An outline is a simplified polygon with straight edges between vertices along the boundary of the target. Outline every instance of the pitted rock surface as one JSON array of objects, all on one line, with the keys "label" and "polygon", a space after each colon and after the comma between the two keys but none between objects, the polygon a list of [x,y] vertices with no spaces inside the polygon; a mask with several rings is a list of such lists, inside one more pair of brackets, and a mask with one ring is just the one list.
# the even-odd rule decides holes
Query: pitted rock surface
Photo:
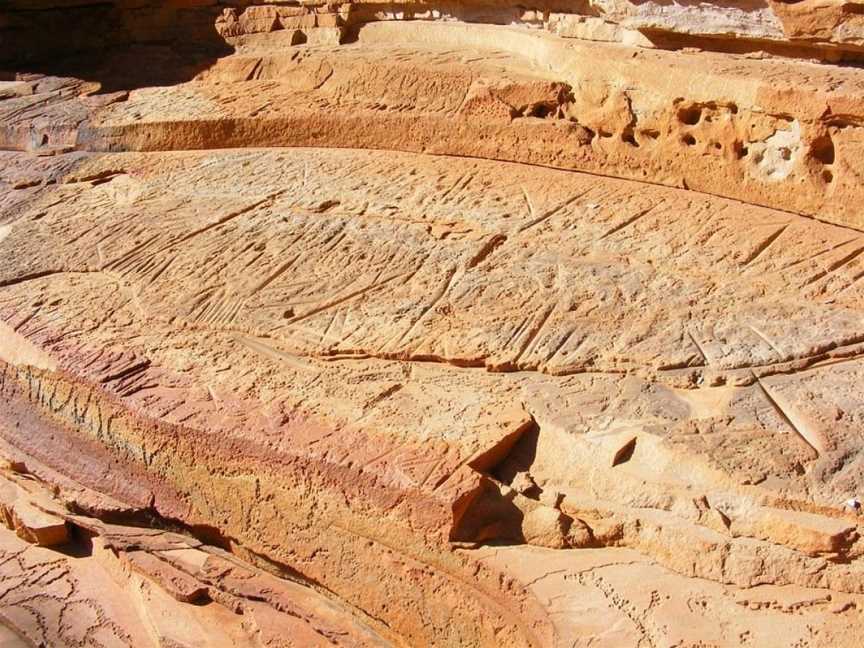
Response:
[{"label": "pitted rock surface", "polygon": [[858,646],[864,616],[864,520],[848,502],[864,493],[864,250],[862,204],[864,97],[858,4],[851,2],[659,3],[655,2],[407,3],[15,0],[0,10],[0,456],[0,643],[56,646]]}]

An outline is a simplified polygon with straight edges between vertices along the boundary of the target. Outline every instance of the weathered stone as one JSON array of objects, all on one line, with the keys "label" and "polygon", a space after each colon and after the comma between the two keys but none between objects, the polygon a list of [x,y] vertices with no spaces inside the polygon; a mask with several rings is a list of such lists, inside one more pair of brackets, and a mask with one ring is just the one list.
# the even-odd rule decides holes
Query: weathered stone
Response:
[{"label": "weathered stone", "polygon": [[405,646],[859,645],[864,600],[862,519],[848,503],[864,493],[861,382],[864,377],[862,205],[864,76],[853,63],[862,57],[856,3],[491,2],[302,2],[13,0],[0,16],[0,260],[0,514],[0,620],[30,645],[178,646],[395,645]]}]

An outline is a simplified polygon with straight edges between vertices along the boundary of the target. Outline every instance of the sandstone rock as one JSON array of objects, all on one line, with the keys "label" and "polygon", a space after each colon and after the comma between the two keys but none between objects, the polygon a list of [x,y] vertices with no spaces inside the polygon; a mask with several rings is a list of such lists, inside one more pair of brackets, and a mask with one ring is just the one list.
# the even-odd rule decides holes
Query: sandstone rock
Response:
[{"label": "sandstone rock", "polygon": [[529,544],[554,548],[563,548],[567,546],[566,538],[568,533],[571,520],[555,509],[543,506],[539,506],[526,513],[522,526],[522,530],[526,540]]},{"label": "sandstone rock", "polygon": [[747,520],[736,520],[731,529],[734,534],[741,534],[740,525],[754,525],[743,534],[763,538],[791,547],[809,555],[832,554],[843,556],[858,538],[855,525],[843,520],[827,520],[823,517],[804,512],[772,509],[763,509],[756,512]]},{"label": "sandstone rock", "polygon": [[864,376],[862,203],[864,76],[855,64],[862,58],[856,2],[490,2],[305,2],[13,0],[0,9],[0,463],[0,621],[22,642],[51,646],[403,646],[858,645],[864,607],[863,519],[841,505],[864,492],[860,382]]},{"label": "sandstone rock", "polygon": [[[92,150],[155,150],[241,146],[332,146],[428,152],[490,158],[616,175],[708,192],[856,226],[859,216],[852,206],[860,199],[857,112],[855,105],[861,93],[856,73],[847,69],[824,70],[805,63],[737,58],[734,65],[716,53],[695,57],[554,37],[550,34],[504,27],[414,21],[404,24],[388,21],[366,24],[359,33],[360,49],[337,47],[344,37],[341,26],[242,34],[230,39],[239,54],[219,59],[191,83],[132,91],[127,98],[94,110],[70,91],[61,97],[45,92],[5,101],[7,116],[0,137],[8,148],[31,150],[75,145]],[[436,47],[480,52],[472,59],[433,53]],[[34,125],[32,103],[43,113],[49,100],[51,119]],[[489,64],[486,52],[503,56],[503,66]],[[402,52],[417,45],[421,50],[402,63]],[[394,59],[383,66],[379,53],[386,50]],[[304,48],[302,57],[290,50],[297,43]],[[743,73],[747,83],[735,82]],[[549,98],[550,86],[559,90]]]},{"label": "sandstone rock", "polygon": [[13,483],[3,480],[0,484],[0,513],[6,526],[24,540],[37,545],[47,547],[65,544],[69,539],[68,529],[63,518],[41,509],[28,500],[27,495]]},{"label": "sandstone rock", "polygon": [[132,551],[125,556],[133,570],[143,573],[149,579],[155,582],[172,597],[178,601],[186,603],[195,603],[203,599],[208,598],[207,587],[203,584],[150,553],[139,551]]},{"label": "sandstone rock", "polygon": [[653,48],[651,41],[638,31],[624,28],[619,24],[596,17],[567,14],[552,13],[549,17],[548,28],[552,33],[565,38],[575,38],[595,41],[618,42],[633,46]]},{"label": "sandstone rock", "polygon": [[27,541],[40,546],[52,546],[64,544],[68,541],[68,531],[64,520],[53,515],[44,512],[26,503],[18,502],[14,507],[11,518],[11,525],[19,536]]}]

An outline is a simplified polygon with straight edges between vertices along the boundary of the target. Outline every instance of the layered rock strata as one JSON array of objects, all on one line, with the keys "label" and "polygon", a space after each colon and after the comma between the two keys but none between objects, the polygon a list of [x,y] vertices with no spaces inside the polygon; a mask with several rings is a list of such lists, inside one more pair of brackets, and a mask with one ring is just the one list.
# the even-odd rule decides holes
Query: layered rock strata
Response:
[{"label": "layered rock strata", "polygon": [[[504,22],[502,5],[441,8],[398,4],[218,6],[210,2],[173,2],[151,15],[186,30],[179,16],[208,16],[185,52],[166,31],[160,47],[137,34],[108,30],[105,36],[138,46],[115,58],[39,62],[36,43],[0,84],[0,453],[8,461],[0,482],[0,616],[13,641],[62,646],[383,645],[426,646],[857,645],[864,607],[862,518],[841,504],[862,492],[862,259],[859,166],[862,78],[857,69],[774,57],[647,48],[647,37],[662,31],[854,50],[854,10],[826,32],[801,3],[719,8],[621,3],[539,7]],[[10,4],[7,21],[104,10],[114,21],[153,10],[146,2],[87,6]],[[589,16],[611,26],[607,43],[594,42],[558,14]],[[183,64],[129,72],[137,61]],[[771,30],[797,15],[796,29]]]},{"label": "layered rock strata", "polygon": [[460,22],[476,24],[513,25],[528,29],[543,30],[561,37],[599,41],[622,42],[640,47],[676,48],[694,46],[712,50],[741,52],[765,50],[781,55],[834,60],[860,60],[864,48],[864,13],[858,0],[746,0],[742,2],[679,2],[623,0],[536,0],[526,3],[491,0],[390,0],[347,0],[340,2],[309,0],[8,0],[0,14],[0,37],[7,48],[0,60],[36,60],[57,51],[88,51],[128,44],[167,45],[189,49],[219,44],[217,37],[288,30],[297,32],[300,40],[320,37],[322,29],[349,36],[371,22],[410,21]]},{"label": "layered rock strata", "polygon": [[[209,67],[172,68],[171,78],[191,74],[191,80],[179,84],[100,93],[100,81],[27,79],[10,83],[1,107],[0,145],[17,150],[159,151],[257,146],[304,146],[367,148],[487,158],[630,178],[724,196],[858,228],[860,224],[862,157],[862,80],[855,69],[707,54],[682,54],[568,40],[510,27],[415,22],[373,23],[361,29],[357,42],[349,45],[296,45],[292,30],[230,37],[237,53],[213,60]],[[88,74],[112,87],[136,57],[122,55]],[[168,65],[163,52],[151,52],[156,66]]]},{"label": "layered rock strata", "polygon": [[[763,584],[861,594],[859,526],[834,505],[860,488],[859,408],[855,388],[859,367],[857,256],[847,230],[790,215],[667,189],[528,167],[390,153],[283,149],[85,156],[34,195],[3,233],[2,312],[4,322],[3,431],[11,458],[26,467],[31,458],[123,503],[185,525],[238,555],[320,585],[408,644],[552,644],[568,637],[505,565],[458,547],[515,542],[572,552],[576,546],[634,549],[671,573],[745,589]],[[12,152],[5,157],[22,185],[32,158]]]}]

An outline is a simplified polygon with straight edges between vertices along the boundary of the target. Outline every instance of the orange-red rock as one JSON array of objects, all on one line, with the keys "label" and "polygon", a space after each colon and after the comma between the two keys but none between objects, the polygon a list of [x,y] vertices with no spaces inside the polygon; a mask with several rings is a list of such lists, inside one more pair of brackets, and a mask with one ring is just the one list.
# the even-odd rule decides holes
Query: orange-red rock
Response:
[{"label": "orange-red rock", "polygon": [[[857,646],[864,607],[862,519],[843,503],[862,494],[864,245],[861,241],[863,76],[850,62],[861,57],[855,2],[667,4],[652,2],[449,3],[140,1],[104,3],[14,0],[0,12],[0,36],[19,53],[0,55],[0,283],[0,604],[1,640],[51,646],[621,646],[658,645]],[[57,31],[69,32],[61,62]]]}]

